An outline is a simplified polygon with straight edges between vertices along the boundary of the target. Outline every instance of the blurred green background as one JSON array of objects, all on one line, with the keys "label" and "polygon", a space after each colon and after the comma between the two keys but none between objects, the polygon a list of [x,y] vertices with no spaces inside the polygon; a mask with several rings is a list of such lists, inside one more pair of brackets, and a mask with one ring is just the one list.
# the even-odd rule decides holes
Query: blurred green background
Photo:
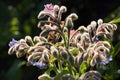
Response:
[{"label": "blurred green background", "polygon": [[[86,26],[93,20],[97,20],[100,18],[104,19],[105,22],[108,22],[116,18],[120,17],[120,0],[0,0],[0,80],[37,80],[37,77],[44,72],[35,67],[29,66],[29,67],[25,65],[24,58],[21,58],[17,59],[15,55],[8,55],[7,50],[8,52],[9,47],[8,44],[11,39],[13,37],[18,40],[21,38],[23,38],[27,35],[33,36],[35,35],[39,35],[40,30],[37,27],[37,25],[38,21],[37,16],[39,12],[40,11],[44,9],[44,5],[48,3],[51,3],[61,5],[59,6],[64,5],[68,8],[68,12],[63,15],[63,19],[69,14],[74,11],[77,15],[78,13],[79,18],[76,22],[75,20],[75,28],[76,28],[81,25],[85,25]],[[120,50],[118,50],[120,46],[116,44],[120,44],[120,27],[118,27],[117,31],[115,31],[115,35],[114,33],[112,44],[113,42],[113,46],[117,45],[117,52],[115,56],[115,66],[118,72],[120,73]],[[120,75],[116,76],[110,80],[114,79],[116,80],[120,78]],[[112,75],[116,74],[113,71]],[[119,26],[120,25],[120,24],[116,24]]]}]

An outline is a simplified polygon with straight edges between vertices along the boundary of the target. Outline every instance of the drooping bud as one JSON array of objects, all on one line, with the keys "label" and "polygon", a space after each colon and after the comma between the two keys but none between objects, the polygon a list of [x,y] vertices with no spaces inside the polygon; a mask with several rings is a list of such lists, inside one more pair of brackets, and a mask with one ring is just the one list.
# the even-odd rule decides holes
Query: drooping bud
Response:
[{"label": "drooping bud", "polygon": [[73,55],[69,56],[68,60],[70,61],[71,65],[74,65],[75,61],[74,57],[72,56]]},{"label": "drooping bud", "polygon": [[20,39],[20,43],[26,43],[25,39]]},{"label": "drooping bud", "polygon": [[60,9],[60,13],[65,13],[67,10],[68,9],[64,6],[61,6]]},{"label": "drooping bud", "polygon": [[35,47],[30,47],[27,52],[28,53],[32,53],[34,51]]},{"label": "drooping bud", "polygon": [[40,19],[44,17],[45,16],[44,12],[40,12],[38,15],[38,19]]},{"label": "drooping bud", "polygon": [[83,55],[84,54],[80,53],[76,56],[75,60],[75,64],[78,66],[80,66],[83,61]]},{"label": "drooping bud", "polygon": [[81,32],[80,33],[88,32],[87,28],[84,26],[81,26],[77,29]]},{"label": "drooping bud", "polygon": [[44,50],[42,56],[42,58],[44,62],[48,62],[50,58],[48,50]]},{"label": "drooping bud", "polygon": [[76,13],[72,13],[67,17],[70,18],[73,20],[77,20],[78,19],[78,15]]},{"label": "drooping bud", "polygon": [[90,71],[83,74],[82,74],[78,80],[101,80],[101,76],[102,77],[100,73],[96,71],[90,70]]},{"label": "drooping bud", "polygon": [[61,51],[60,54],[63,59],[66,60],[68,59],[68,55],[67,51],[63,50],[65,51]]},{"label": "drooping bud", "polygon": [[25,39],[26,43],[27,42],[33,43],[32,38],[30,36],[26,36]]},{"label": "drooping bud", "polygon": [[33,40],[35,42],[40,42],[40,38],[37,36],[35,36]]},{"label": "drooping bud", "polygon": [[8,51],[8,54],[11,55],[12,55],[15,51],[14,47],[10,47]]},{"label": "drooping bud", "polygon": [[52,56],[53,54],[53,56],[58,58],[59,57],[59,53],[57,49],[53,46],[52,45],[50,49]]},{"label": "drooping bud", "polygon": [[94,55],[91,60],[90,63],[90,64],[92,67],[96,65],[98,56],[98,51],[97,53],[95,50]]},{"label": "drooping bud", "polygon": [[54,10],[57,11],[59,10],[59,6],[58,5],[54,5]]}]

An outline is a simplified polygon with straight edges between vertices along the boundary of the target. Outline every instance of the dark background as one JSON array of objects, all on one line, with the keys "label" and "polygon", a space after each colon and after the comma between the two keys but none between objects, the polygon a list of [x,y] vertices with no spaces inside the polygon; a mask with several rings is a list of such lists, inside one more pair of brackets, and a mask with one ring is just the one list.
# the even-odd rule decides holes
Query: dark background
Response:
[{"label": "dark background", "polygon": [[[39,12],[40,11],[44,9],[44,5],[47,4],[51,3],[56,4],[60,6],[63,5],[67,7],[68,11],[63,15],[63,19],[69,14],[72,12],[75,12],[79,17],[80,18],[76,21],[75,22],[75,30],[78,26],[83,25],[87,26],[90,22],[94,20],[96,21],[100,18],[101,18],[106,22],[108,22],[116,18],[120,17],[120,0],[0,0],[0,80],[37,80],[37,77],[44,71],[42,71],[35,67],[29,66],[24,65],[25,63],[23,58],[21,58],[17,59],[15,55],[8,55],[7,50],[8,52],[9,47],[8,44],[11,39],[13,37],[18,40],[21,38],[23,38],[27,35],[33,36],[35,35],[39,35],[40,30],[37,27],[37,25],[38,21],[37,16]],[[118,27],[117,32],[116,30],[113,39],[113,45],[116,45],[119,41],[120,43],[120,27]],[[119,69],[120,65],[119,67],[120,54],[117,54],[115,58],[118,68],[116,69]]]}]

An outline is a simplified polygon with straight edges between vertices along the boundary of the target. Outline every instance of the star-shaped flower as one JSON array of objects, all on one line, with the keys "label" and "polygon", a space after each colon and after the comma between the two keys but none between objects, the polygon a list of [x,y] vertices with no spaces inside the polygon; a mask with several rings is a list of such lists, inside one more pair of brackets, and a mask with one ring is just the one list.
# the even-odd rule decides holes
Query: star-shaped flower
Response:
[{"label": "star-shaped flower", "polygon": [[18,44],[20,43],[20,42],[16,40],[15,40],[13,37],[11,42],[10,40],[9,47],[15,46],[13,45]]}]

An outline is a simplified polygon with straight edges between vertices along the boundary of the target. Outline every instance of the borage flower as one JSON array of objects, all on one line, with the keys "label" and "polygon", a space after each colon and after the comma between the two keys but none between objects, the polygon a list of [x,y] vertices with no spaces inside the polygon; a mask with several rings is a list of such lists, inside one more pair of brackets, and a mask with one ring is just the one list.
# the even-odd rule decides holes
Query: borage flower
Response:
[{"label": "borage flower", "polygon": [[107,60],[99,62],[100,65],[105,65],[109,63],[111,60],[112,62],[112,56],[110,56]]},{"label": "borage flower", "polygon": [[31,61],[30,64],[32,64],[32,65],[37,67],[40,68],[45,68],[46,66],[46,64],[41,62],[40,61],[36,62]]},{"label": "borage flower", "polygon": [[55,12],[54,5],[52,4],[48,4],[44,5],[44,10],[41,11],[38,16],[38,19],[45,17],[46,15],[50,17],[54,20],[56,15]]},{"label": "borage flower", "polygon": [[50,10],[48,11],[54,10],[54,6],[51,2],[51,4],[47,4],[43,6],[45,7],[44,10]]},{"label": "borage flower", "polygon": [[12,37],[12,41],[10,41],[9,46],[9,47],[13,47],[15,44],[19,44],[21,42],[18,41],[13,38]]}]

